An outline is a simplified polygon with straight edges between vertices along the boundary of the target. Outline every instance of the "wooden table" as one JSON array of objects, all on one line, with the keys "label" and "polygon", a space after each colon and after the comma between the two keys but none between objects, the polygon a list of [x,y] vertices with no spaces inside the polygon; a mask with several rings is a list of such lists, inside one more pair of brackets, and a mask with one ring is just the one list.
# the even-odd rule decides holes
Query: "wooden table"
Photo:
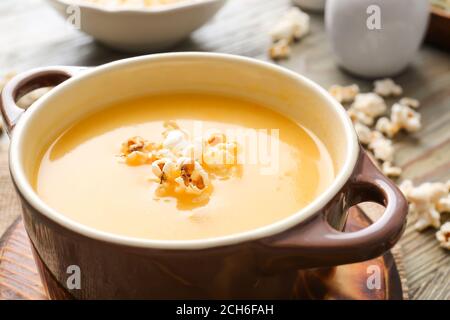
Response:
[{"label": "wooden table", "polygon": [[[43,0],[1,0],[0,8],[0,74],[13,70],[20,71],[33,67],[48,65],[97,65],[130,56],[112,51],[95,42],[92,38],[68,27]],[[450,178],[450,54],[425,46],[408,69],[395,79],[404,89],[406,95],[419,99],[422,103],[421,112],[424,126],[421,132],[396,139],[396,163],[404,169],[403,178],[413,179],[417,183],[428,181],[444,181]],[[176,47],[173,51],[210,51],[237,54],[268,60],[266,52],[269,42],[268,31],[275,21],[290,5],[288,0],[230,0],[224,9],[208,24]],[[450,299],[450,254],[437,246],[432,229],[419,234],[409,226],[401,241],[410,297],[414,299]],[[312,79],[326,88],[333,84],[345,84],[356,83],[365,91],[371,90],[372,82],[354,78],[341,71],[336,65],[325,35],[322,15],[312,14],[311,34],[294,47],[291,59],[279,63]],[[4,213],[0,212],[0,222]]]}]

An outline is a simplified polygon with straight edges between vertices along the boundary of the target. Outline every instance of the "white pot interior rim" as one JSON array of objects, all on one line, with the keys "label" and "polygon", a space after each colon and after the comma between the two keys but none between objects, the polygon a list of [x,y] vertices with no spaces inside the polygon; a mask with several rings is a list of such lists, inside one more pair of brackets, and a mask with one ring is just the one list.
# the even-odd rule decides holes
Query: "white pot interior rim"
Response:
[{"label": "white pot interior rim", "polygon": [[98,11],[98,12],[113,13],[125,13],[148,14],[156,14],[176,11],[198,6],[207,5],[216,2],[222,2],[227,0],[186,0],[174,3],[155,6],[140,8],[136,8],[124,6],[109,6],[101,5],[93,3],[79,1],[69,0],[52,0],[50,1],[58,2],[66,6],[77,6],[81,8]]},{"label": "white pot interior rim", "polygon": [[[249,58],[227,54],[187,52],[183,53],[165,53],[126,59],[113,62],[94,68],[66,81],[40,99],[22,115],[13,132],[10,147],[10,169],[12,177],[20,193],[33,208],[51,220],[68,229],[90,238],[112,243],[144,248],[193,250],[230,245],[254,240],[271,236],[292,228],[320,211],[343,187],[351,175],[355,167],[359,152],[358,140],[352,124],[343,107],[321,87],[312,81],[290,70],[268,63]],[[252,230],[225,236],[211,238],[191,240],[152,240],[118,235],[108,232],[100,231],[72,220],[50,207],[41,200],[29,182],[21,161],[24,144],[23,135],[37,110],[44,108],[47,100],[54,94],[62,94],[66,91],[71,90],[84,79],[96,76],[127,65],[135,65],[145,61],[162,61],[182,59],[186,58],[199,59],[215,59],[229,62],[242,63],[256,67],[278,72],[295,81],[299,81],[325,99],[338,117],[337,121],[343,123],[347,148],[345,152],[345,162],[331,185],[308,205],[297,212],[277,222]]]}]

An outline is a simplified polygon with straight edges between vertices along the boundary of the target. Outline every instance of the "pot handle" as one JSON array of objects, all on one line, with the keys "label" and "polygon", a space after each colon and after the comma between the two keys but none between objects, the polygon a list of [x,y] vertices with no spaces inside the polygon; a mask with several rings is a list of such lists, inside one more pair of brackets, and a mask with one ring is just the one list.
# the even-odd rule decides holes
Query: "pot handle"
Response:
[{"label": "pot handle", "polygon": [[17,105],[16,101],[28,93],[39,88],[56,86],[80,72],[88,68],[85,67],[52,66],[54,67],[45,67],[32,69],[14,76],[4,87],[1,93],[0,106],[2,116],[5,124],[6,131],[10,136],[14,127],[21,115],[25,110]]},{"label": "pot handle", "polygon": [[399,239],[405,229],[408,210],[408,204],[402,193],[393,182],[379,171],[365,152],[361,150],[359,160],[352,176],[342,191],[344,195],[345,210],[356,204],[367,201],[375,202],[385,206],[384,214],[376,222],[361,230],[353,232],[341,232],[332,227],[328,221],[327,209],[310,220],[281,234],[268,238],[263,241],[265,249],[269,249],[271,258],[265,261],[267,268],[276,267],[325,267],[358,262],[369,260],[381,255],[391,248]]}]

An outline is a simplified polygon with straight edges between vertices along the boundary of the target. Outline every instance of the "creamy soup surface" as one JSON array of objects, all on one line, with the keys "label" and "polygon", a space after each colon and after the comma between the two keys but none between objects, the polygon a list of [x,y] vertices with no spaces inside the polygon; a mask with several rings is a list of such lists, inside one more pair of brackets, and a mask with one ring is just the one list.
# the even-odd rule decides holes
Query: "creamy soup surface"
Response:
[{"label": "creamy soup surface", "polygon": [[[139,238],[174,240],[207,238],[228,235],[261,227],[290,216],[308,204],[332,182],[334,175],[332,160],[322,142],[310,132],[286,117],[263,106],[247,101],[230,97],[202,94],[181,94],[156,95],[118,103],[85,118],[66,130],[45,150],[36,174],[34,186],[39,196],[50,206],[73,220],[102,231]],[[258,137],[266,136],[271,146],[277,142],[278,161],[274,155],[257,161],[245,160],[238,167],[237,174],[227,177],[210,175],[211,191],[206,201],[191,204],[191,197],[160,196],[157,191],[160,186],[152,171],[151,164],[128,166],[119,156],[122,143],[131,137],[139,136],[151,141],[161,141],[166,121],[176,122],[183,131],[191,134],[200,127],[205,131],[259,130]],[[271,129],[278,129],[278,137],[272,133]],[[241,149],[254,147],[245,145]]]}]

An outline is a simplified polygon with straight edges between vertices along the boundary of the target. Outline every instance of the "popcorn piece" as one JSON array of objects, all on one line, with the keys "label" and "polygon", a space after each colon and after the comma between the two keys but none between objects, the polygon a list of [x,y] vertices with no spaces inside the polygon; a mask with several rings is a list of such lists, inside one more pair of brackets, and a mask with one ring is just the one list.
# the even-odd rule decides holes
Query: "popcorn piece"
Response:
[{"label": "popcorn piece", "polygon": [[187,137],[185,133],[178,129],[174,129],[167,132],[166,136],[162,144],[163,148],[171,150],[174,154],[178,154],[189,144],[187,140]]},{"label": "popcorn piece", "polygon": [[284,39],[281,39],[272,44],[270,48],[269,49],[269,55],[271,59],[276,60],[286,59],[290,57],[291,51],[288,40]]},{"label": "popcorn piece", "polygon": [[432,183],[428,182],[420,185],[410,190],[407,195],[408,199],[419,207],[426,206],[430,203],[435,204],[442,197],[448,194],[448,191],[445,184],[438,182]]},{"label": "popcorn piece", "polygon": [[405,98],[400,99],[399,104],[410,107],[415,109],[419,108],[420,104],[421,103],[417,100],[412,98],[407,97],[403,97]]},{"label": "popcorn piece", "polygon": [[154,157],[153,152],[159,149],[161,145],[150,143],[141,137],[136,136],[129,139],[122,144],[121,152],[121,156],[125,158],[125,162],[129,165],[134,166],[142,165],[151,162]]},{"label": "popcorn piece", "polygon": [[441,213],[446,212],[450,212],[450,195],[445,196],[447,197],[440,198],[436,205],[436,209]]},{"label": "popcorn piece", "polygon": [[391,177],[398,177],[401,175],[402,171],[403,170],[399,167],[393,166],[391,162],[387,161],[382,164],[382,171],[386,176]]},{"label": "popcorn piece", "polygon": [[179,175],[176,171],[177,171],[176,165],[173,161],[172,159],[166,158],[162,158],[164,159],[159,159],[153,162],[152,165],[152,171],[155,176],[159,179],[159,183],[162,184],[168,181],[173,180]]},{"label": "popcorn piece", "polygon": [[369,126],[373,125],[374,119],[374,118],[365,114],[364,112],[358,111],[351,107],[347,111],[348,116],[350,117],[354,124],[355,123],[359,122],[362,124]]},{"label": "popcorn piece", "polygon": [[383,98],[378,95],[374,93],[361,93],[356,95],[355,100],[352,106],[355,110],[360,111],[373,118],[379,116],[385,112],[387,108]]},{"label": "popcorn piece", "polygon": [[375,127],[375,129],[378,131],[385,134],[387,137],[392,138],[396,135],[400,128],[399,126],[393,123],[392,123],[390,119],[386,117],[383,117],[379,119],[378,120]]},{"label": "popcorn piece", "polygon": [[354,125],[355,130],[361,143],[367,145],[371,142],[372,138],[372,131],[370,128],[363,124],[359,122],[355,122]]},{"label": "popcorn piece", "polygon": [[227,143],[220,143],[214,146],[207,148],[203,154],[203,162],[210,168],[214,170],[218,170],[225,171],[231,166],[235,165],[237,159],[236,155],[237,149],[237,144],[233,142]]},{"label": "popcorn piece", "polygon": [[379,95],[384,97],[393,96],[397,96],[401,95],[403,91],[401,87],[395,83],[392,79],[386,78],[388,79],[378,80],[374,82],[374,92]]},{"label": "popcorn piece", "polygon": [[392,106],[391,117],[392,123],[396,125],[400,128],[405,130],[409,132],[414,132],[418,131],[421,127],[421,115],[413,110],[407,106],[397,103]]},{"label": "popcorn piece", "polygon": [[414,228],[418,231],[422,231],[428,228],[428,227],[439,228],[440,226],[440,215],[438,211],[436,211],[436,209],[432,207],[428,208],[428,210],[421,211],[417,211],[417,210],[414,205],[410,205],[410,209],[412,212],[416,212],[416,216],[418,216],[418,217],[415,224],[414,223]]},{"label": "popcorn piece", "polygon": [[296,7],[292,7],[281,19],[273,28],[270,32],[270,36],[272,37],[272,41],[276,42],[280,40],[286,40],[288,44],[294,41],[294,40],[298,40],[304,36],[309,32],[309,28],[310,20],[309,15],[302,11]]},{"label": "popcorn piece", "polygon": [[393,160],[394,150],[392,143],[392,141],[387,139],[380,133],[376,131],[373,131],[371,140],[368,146],[369,149],[372,150],[376,159],[384,161],[391,161]]},{"label": "popcorn piece", "polygon": [[179,168],[180,176],[175,179],[177,186],[175,189],[175,193],[180,193],[185,192],[192,195],[199,195],[206,190],[209,185],[209,179],[208,175],[201,165],[198,162],[188,158],[180,158],[177,164],[177,168]]},{"label": "popcorn piece", "polygon": [[341,103],[347,103],[352,102],[355,98],[357,94],[359,94],[360,90],[358,86],[359,85],[354,84],[353,85],[345,86],[334,85],[330,87],[329,92],[335,99]]},{"label": "popcorn piece", "polygon": [[269,56],[274,60],[290,58],[289,57],[291,53],[290,44],[295,41],[305,36],[309,31],[310,19],[308,15],[296,7],[292,7],[273,28],[269,33],[273,43],[269,49]]},{"label": "popcorn piece", "polygon": [[128,165],[133,166],[137,166],[149,163],[150,162],[150,158],[147,153],[142,152],[138,151],[134,151],[129,154],[125,156],[125,161]]},{"label": "popcorn piece", "polygon": [[393,105],[391,112],[391,119],[383,117],[378,120],[376,125],[376,129],[391,138],[395,136],[401,129],[403,129],[409,132],[413,132],[418,131],[421,127],[421,118],[420,114],[416,112],[407,106],[397,103]]},{"label": "popcorn piece", "polygon": [[227,140],[225,135],[221,133],[213,133],[206,139],[206,143],[210,146],[214,146],[220,143],[224,143]]},{"label": "popcorn piece", "polygon": [[227,136],[221,133],[214,133],[205,139],[201,139],[191,142],[188,135],[174,121],[164,122],[163,143],[151,143],[139,136],[133,137],[122,144],[121,153],[128,165],[136,165],[151,164],[152,173],[157,177],[159,185],[155,191],[157,196],[180,196],[178,200],[186,199],[182,195],[189,195],[188,199],[194,203],[201,203],[209,198],[212,187],[207,169],[212,174],[220,173],[229,177],[228,169],[234,169],[237,163],[237,143],[227,141]]},{"label": "popcorn piece", "polygon": [[416,217],[415,229],[421,231],[429,227],[439,228],[441,224],[440,219],[440,213],[437,209],[436,206],[440,199],[448,194],[448,189],[446,184],[437,182],[438,183],[425,183],[416,187],[414,187],[411,181],[405,181],[400,186],[400,188],[409,202],[410,204],[410,212]]},{"label": "popcorn piece", "polygon": [[450,221],[442,225],[440,229],[436,234],[436,239],[440,242],[440,246],[445,249],[450,250]]},{"label": "popcorn piece", "polygon": [[408,180],[404,180],[399,186],[399,188],[405,196],[406,198],[409,193],[414,187],[414,186],[411,180],[407,179]]}]

